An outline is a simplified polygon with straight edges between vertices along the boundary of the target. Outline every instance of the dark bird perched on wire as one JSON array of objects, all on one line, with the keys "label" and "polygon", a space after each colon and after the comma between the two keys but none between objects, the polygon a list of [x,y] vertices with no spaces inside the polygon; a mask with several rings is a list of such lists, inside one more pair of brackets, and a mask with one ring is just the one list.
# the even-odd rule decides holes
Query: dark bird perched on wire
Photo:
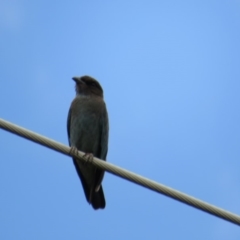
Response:
[{"label": "dark bird perched on wire", "polygon": [[[108,131],[109,133],[108,115],[105,103],[103,97],[103,90],[98,81],[89,76],[85,76],[81,77],[75,77],[71,78],[76,82],[75,90],[76,88],[76,96],[72,102],[69,110],[67,122],[67,128],[69,144],[73,149],[77,149],[86,153],[87,158],[96,157],[106,161],[106,159],[108,148]],[[85,163],[73,158],[73,161],[77,172],[82,184],[86,199],[92,206],[94,209],[105,208],[105,199],[102,186],[101,184],[104,176],[104,171],[96,167],[89,163]]]}]

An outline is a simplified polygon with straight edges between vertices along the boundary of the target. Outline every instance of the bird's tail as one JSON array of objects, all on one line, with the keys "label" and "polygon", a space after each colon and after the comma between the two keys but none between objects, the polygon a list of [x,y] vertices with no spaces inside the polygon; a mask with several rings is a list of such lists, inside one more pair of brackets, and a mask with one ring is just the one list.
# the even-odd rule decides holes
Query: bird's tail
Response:
[{"label": "bird's tail", "polygon": [[103,190],[101,184],[99,189],[96,193],[96,187],[92,187],[92,190],[89,186],[78,165],[78,163],[76,159],[73,159],[74,164],[79,177],[82,183],[83,188],[86,199],[91,205],[92,203],[92,207],[96,210],[101,208],[104,209],[106,204],[104,195]]},{"label": "bird's tail", "polygon": [[105,201],[105,199],[102,186],[101,185],[99,189],[96,193],[94,188],[93,191],[91,195],[90,203],[91,203],[93,208],[96,210],[100,208],[104,209],[106,204]]}]

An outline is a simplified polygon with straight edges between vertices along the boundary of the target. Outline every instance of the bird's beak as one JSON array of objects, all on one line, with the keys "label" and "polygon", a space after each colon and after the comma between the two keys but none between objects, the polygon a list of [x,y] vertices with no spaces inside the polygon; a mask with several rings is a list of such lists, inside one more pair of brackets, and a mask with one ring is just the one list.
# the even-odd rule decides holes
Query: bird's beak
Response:
[{"label": "bird's beak", "polygon": [[81,78],[79,77],[73,77],[72,79],[77,83],[82,82]]}]

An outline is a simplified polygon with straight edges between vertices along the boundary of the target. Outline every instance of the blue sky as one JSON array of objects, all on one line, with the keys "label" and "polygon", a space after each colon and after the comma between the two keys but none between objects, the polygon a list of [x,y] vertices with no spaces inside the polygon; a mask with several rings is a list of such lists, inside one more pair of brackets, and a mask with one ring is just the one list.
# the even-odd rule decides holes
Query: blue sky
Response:
[{"label": "blue sky", "polygon": [[[75,94],[72,76],[86,74],[98,79],[104,90],[110,121],[110,133],[108,161],[183,192],[240,215],[240,146],[240,93],[240,1],[67,1],[28,1],[0,0],[0,106],[2,118],[63,143],[67,145],[66,120],[69,106]],[[86,202],[82,188],[70,158],[9,133],[1,130],[0,189],[0,239],[169,239],[234,240],[240,238],[239,227],[156,193],[106,173],[103,184],[107,205],[104,211],[95,211]]]}]

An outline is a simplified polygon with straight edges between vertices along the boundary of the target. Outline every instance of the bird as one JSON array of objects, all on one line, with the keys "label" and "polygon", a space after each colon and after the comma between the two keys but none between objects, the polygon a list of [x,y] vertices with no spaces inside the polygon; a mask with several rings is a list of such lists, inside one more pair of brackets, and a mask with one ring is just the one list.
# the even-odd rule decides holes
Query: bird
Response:
[{"label": "bird", "polygon": [[[108,149],[109,123],[108,118],[108,114],[105,102],[104,101],[103,90],[99,82],[95,79],[89,76],[84,76],[80,77],[74,77],[72,78],[75,82],[76,95],[71,104],[69,109],[67,121],[67,130],[69,146],[85,153],[86,158],[96,157],[102,160],[106,161]],[[106,204],[102,185],[102,181],[104,176],[104,171],[96,167],[89,163],[85,163],[77,159],[73,158],[73,162],[80,180],[82,184],[87,202],[92,205],[93,209],[104,209]]]}]

